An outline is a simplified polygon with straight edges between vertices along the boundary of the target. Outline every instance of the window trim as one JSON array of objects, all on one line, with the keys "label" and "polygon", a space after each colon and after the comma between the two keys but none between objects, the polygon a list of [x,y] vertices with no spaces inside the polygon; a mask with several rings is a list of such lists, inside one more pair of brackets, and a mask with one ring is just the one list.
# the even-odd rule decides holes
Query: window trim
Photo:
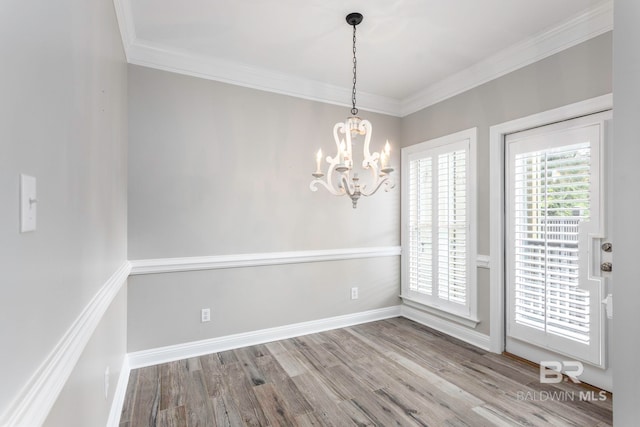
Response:
[{"label": "window trim", "polygon": [[[401,297],[404,303],[470,327],[475,327],[479,322],[477,315],[477,267],[476,263],[477,253],[477,127],[475,127],[406,147],[401,149],[401,242],[402,247],[401,268]],[[408,271],[409,213],[409,162],[420,154],[434,151],[450,145],[456,145],[464,141],[468,141],[467,197],[469,229],[468,233],[467,272],[468,281],[467,292],[467,305],[455,307],[450,304],[439,304],[415,298],[409,291]]]}]

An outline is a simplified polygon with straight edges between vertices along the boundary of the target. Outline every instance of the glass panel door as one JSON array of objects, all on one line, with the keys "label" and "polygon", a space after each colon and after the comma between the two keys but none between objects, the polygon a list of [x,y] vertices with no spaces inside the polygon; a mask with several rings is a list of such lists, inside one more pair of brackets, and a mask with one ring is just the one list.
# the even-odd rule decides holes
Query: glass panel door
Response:
[{"label": "glass panel door", "polygon": [[514,341],[520,341],[598,366],[604,366],[603,314],[601,304],[604,283],[599,270],[597,244],[604,235],[604,219],[602,197],[602,157],[604,122],[593,117],[572,120],[510,135],[506,139],[506,212],[507,350]]}]

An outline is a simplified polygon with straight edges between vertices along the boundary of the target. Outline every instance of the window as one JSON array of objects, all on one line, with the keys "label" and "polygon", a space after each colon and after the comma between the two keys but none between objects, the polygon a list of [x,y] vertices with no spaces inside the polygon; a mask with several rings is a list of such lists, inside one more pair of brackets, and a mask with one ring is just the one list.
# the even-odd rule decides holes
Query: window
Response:
[{"label": "window", "polygon": [[475,265],[476,251],[475,162],[476,128],[467,130],[402,149],[402,298],[410,303],[419,304],[424,308],[468,319],[476,323],[476,276]]}]

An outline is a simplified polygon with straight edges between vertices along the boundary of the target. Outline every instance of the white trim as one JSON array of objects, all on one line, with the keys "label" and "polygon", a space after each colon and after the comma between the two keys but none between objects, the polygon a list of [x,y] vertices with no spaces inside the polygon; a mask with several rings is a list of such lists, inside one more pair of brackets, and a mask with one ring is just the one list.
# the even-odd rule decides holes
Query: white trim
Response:
[{"label": "white trim", "polygon": [[106,425],[108,427],[119,427],[121,414],[125,399],[131,369],[129,365],[129,360],[128,355],[125,355],[123,361],[114,395],[109,414],[109,418]]},{"label": "white trim", "polygon": [[[181,74],[202,78],[254,89],[347,107],[351,107],[350,101],[352,89],[338,86],[319,81],[307,79],[262,68],[254,67],[229,61],[196,54],[183,50],[173,48],[145,40],[136,39],[129,48],[127,56],[129,63]],[[358,109],[395,116],[399,116],[401,105],[399,100],[370,93],[358,91]]]},{"label": "white trim", "polygon": [[485,350],[489,350],[490,344],[490,340],[488,336],[477,331],[451,322],[434,315],[404,304],[401,307],[401,316],[421,324],[427,326],[480,348]]},{"label": "white trim", "polygon": [[[468,152],[467,187],[468,225],[468,250],[466,268],[468,277],[467,290],[467,300],[465,305],[452,303],[438,298],[436,292],[432,295],[420,295],[424,300],[420,302],[425,305],[432,304],[438,311],[447,311],[457,318],[477,319],[477,275],[475,270],[477,266],[477,142],[478,127],[468,129],[409,146],[401,149],[401,241],[402,245],[407,245],[409,241],[409,171],[410,162],[418,158],[436,156],[442,152],[457,150],[464,146]],[[405,256],[401,263],[401,292],[406,300],[413,298],[414,302],[418,302],[418,293],[410,290],[409,277],[409,261]],[[438,209],[434,200],[432,208]],[[437,198],[435,190],[432,197]]]},{"label": "white trim", "polygon": [[399,297],[403,300],[403,304],[407,306],[421,311],[462,325],[469,328],[475,328],[480,321],[480,320],[475,317],[471,317],[465,316],[452,312],[439,309],[426,304],[422,301],[414,299],[410,297],[400,295]]},{"label": "white trim", "polygon": [[113,0],[114,7],[122,41],[124,52],[128,61],[129,59],[129,53],[136,39],[136,35],[133,18],[133,14],[130,1],[126,0]]},{"label": "white trim", "polygon": [[[358,93],[359,108],[365,110],[403,117],[557,53],[609,31],[613,29],[613,0],[606,0],[589,10],[535,36],[505,49],[464,70],[431,85],[404,99],[396,99],[368,93]],[[350,107],[346,100],[350,99],[351,89],[268,70],[256,68],[233,62],[215,59],[172,48],[137,38],[130,0],[114,0],[115,7],[128,62],[158,69],[311,100]]]},{"label": "white trim", "polygon": [[74,368],[84,349],[111,303],[126,281],[131,269],[129,262],[125,261],[100,289],[84,309],[54,348],[16,396],[0,419],[0,425],[13,426],[37,426],[43,423]]},{"label": "white trim", "polygon": [[129,353],[129,365],[131,369],[135,369],[158,364],[249,346],[321,332],[400,316],[400,306],[389,307],[351,314],[271,328],[198,341]]},{"label": "white trim", "polygon": [[476,267],[478,268],[482,268],[489,269],[490,267],[491,260],[490,256],[486,255],[478,254],[476,257]]},{"label": "white trim", "polygon": [[511,46],[487,58],[476,64],[426,88],[403,100],[401,115],[403,117],[512,72],[600,35],[613,29],[613,1],[608,0],[556,27],[552,28],[524,41]]},{"label": "white trim", "polygon": [[504,350],[505,342],[504,307],[505,303],[504,280],[504,227],[505,223],[504,212],[505,205],[504,194],[504,139],[507,134],[513,133],[556,122],[608,110],[613,107],[613,96],[608,94],[507,122],[490,127],[490,255],[490,322],[491,352],[500,353]]},{"label": "white trim", "polygon": [[279,252],[274,252],[247,254],[236,254],[195,257],[136,260],[130,261],[132,268],[131,275],[143,274],[177,272],[186,271],[219,269],[302,263],[344,260],[393,256],[399,256],[401,252],[400,246],[391,246],[387,247],[353,248],[322,250]]}]

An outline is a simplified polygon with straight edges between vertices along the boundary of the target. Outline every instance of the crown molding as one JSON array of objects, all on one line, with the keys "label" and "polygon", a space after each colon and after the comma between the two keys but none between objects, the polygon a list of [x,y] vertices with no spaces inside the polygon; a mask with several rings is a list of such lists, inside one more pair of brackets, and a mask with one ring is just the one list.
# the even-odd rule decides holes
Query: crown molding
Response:
[{"label": "crown molding", "polygon": [[[613,0],[605,0],[593,8],[555,27],[505,49],[460,72],[433,84],[402,100],[361,92],[358,97],[360,109],[400,117],[406,116],[569,48],[611,30],[613,26]],[[346,107],[352,106],[343,100],[351,99],[351,89],[269,70],[195,54],[137,38],[130,0],[114,0],[114,4],[128,63],[255,89]]]},{"label": "crown molding", "polygon": [[595,7],[557,26],[501,51],[464,70],[430,86],[403,100],[401,113],[403,117],[435,104],[514,71],[586,41],[613,29],[613,0],[608,0]]},{"label": "crown molding", "polygon": [[116,17],[118,24],[125,54],[125,55],[129,63],[129,52],[136,39],[136,33],[134,24],[133,13],[131,8],[131,4],[129,0],[113,0]]},{"label": "crown molding", "polygon": [[[342,106],[352,107],[346,100],[350,100],[352,89],[341,87],[318,81],[306,79],[283,73],[214,58],[168,47],[144,40],[136,39],[130,46],[127,58],[129,63],[221,82],[309,100]],[[399,100],[359,91],[358,96],[358,107],[362,110],[396,116],[400,115],[401,105]]]}]

